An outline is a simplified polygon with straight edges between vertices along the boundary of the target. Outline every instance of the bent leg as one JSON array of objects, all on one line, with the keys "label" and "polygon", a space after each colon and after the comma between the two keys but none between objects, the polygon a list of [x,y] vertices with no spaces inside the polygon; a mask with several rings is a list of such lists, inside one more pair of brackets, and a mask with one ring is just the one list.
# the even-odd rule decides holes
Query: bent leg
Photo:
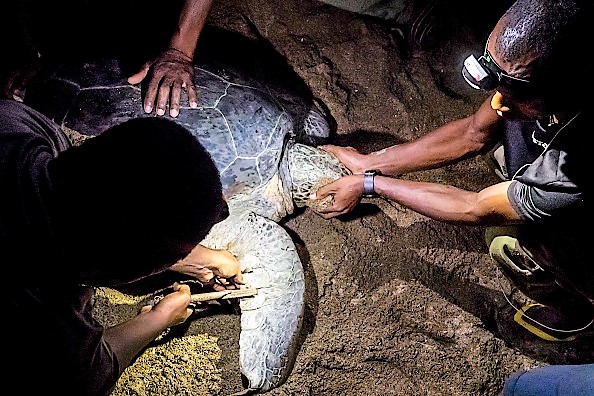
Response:
[{"label": "bent leg", "polygon": [[557,341],[568,340],[590,326],[594,321],[594,306],[588,296],[582,292],[584,284],[589,284],[588,276],[575,276],[571,269],[576,268],[579,264],[571,260],[571,253],[567,254],[548,248],[555,242],[530,227],[490,227],[485,234],[490,255],[513,285],[525,295],[534,301],[520,308],[516,307],[515,321],[530,332],[547,341]]},{"label": "bent leg", "polygon": [[501,396],[560,396],[564,395],[581,396],[594,395],[594,364],[584,364],[582,365],[552,365],[512,374],[506,381]]}]

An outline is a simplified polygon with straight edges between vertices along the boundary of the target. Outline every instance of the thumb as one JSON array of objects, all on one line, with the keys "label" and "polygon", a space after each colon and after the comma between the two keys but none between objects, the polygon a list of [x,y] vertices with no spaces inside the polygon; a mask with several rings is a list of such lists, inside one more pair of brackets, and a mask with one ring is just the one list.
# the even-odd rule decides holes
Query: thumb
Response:
[{"label": "thumb", "polygon": [[329,187],[331,183],[320,187],[311,193],[309,198],[313,200],[318,200],[323,199],[327,196],[332,194],[333,190]]},{"label": "thumb", "polygon": [[152,306],[150,305],[146,305],[141,308],[141,313],[145,313],[148,312],[152,310]]},{"label": "thumb", "polygon": [[137,84],[141,82],[147,75],[151,64],[145,63],[141,69],[136,73],[128,78],[127,80],[129,84]]}]

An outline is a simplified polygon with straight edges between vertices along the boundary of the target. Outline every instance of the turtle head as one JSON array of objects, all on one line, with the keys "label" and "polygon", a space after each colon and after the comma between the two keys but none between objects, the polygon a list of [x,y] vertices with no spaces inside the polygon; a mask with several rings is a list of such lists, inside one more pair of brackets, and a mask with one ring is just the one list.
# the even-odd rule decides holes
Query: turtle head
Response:
[{"label": "turtle head", "polygon": [[314,211],[321,206],[331,205],[332,197],[330,196],[324,200],[311,200],[310,195],[322,186],[334,181],[344,176],[351,174],[350,170],[343,165],[339,160],[325,151],[316,147],[306,145],[299,143],[294,143],[289,148],[288,154],[289,162],[289,169],[292,185],[292,195],[294,203],[298,207],[311,207]]}]

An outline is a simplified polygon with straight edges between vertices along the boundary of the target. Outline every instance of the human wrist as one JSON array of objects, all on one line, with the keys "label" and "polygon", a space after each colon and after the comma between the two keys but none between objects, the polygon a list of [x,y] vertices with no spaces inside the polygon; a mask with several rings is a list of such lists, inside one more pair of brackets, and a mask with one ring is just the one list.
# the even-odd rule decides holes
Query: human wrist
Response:
[{"label": "human wrist", "polygon": [[369,198],[376,198],[379,196],[375,189],[375,177],[382,174],[378,170],[374,169],[369,169],[364,172],[363,177],[363,182],[362,197]]},{"label": "human wrist", "polygon": [[185,51],[172,46],[169,46],[165,51],[165,53],[169,53],[176,57],[181,57],[183,61],[188,62],[192,62],[193,60],[193,56],[189,54]]}]

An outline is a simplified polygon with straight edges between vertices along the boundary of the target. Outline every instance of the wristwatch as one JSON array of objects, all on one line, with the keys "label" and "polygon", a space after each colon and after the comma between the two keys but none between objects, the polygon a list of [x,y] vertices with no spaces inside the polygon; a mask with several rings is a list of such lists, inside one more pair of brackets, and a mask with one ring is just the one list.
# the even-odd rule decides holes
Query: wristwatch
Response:
[{"label": "wristwatch", "polygon": [[374,185],[374,176],[382,174],[377,170],[366,170],[364,173],[364,179],[363,186],[362,197],[369,198],[377,198],[378,194],[375,192]]}]

